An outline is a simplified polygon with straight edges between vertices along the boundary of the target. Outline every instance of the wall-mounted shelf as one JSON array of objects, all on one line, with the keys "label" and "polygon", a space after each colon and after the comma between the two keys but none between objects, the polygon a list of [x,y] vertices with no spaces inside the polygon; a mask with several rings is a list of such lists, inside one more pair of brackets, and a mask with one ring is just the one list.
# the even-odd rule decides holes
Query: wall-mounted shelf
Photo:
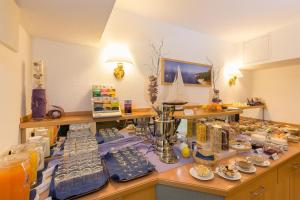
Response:
[{"label": "wall-mounted shelf", "polygon": [[95,118],[92,117],[92,113],[89,111],[77,112],[67,113],[62,117],[59,119],[53,119],[33,120],[31,119],[27,121],[21,122],[19,127],[22,129],[27,128],[44,127],[51,126],[66,125],[70,124],[87,123],[97,122],[110,121],[124,120],[133,119],[139,118],[150,117],[154,116],[154,112],[150,109],[142,109],[138,110],[134,110],[132,114],[122,114],[122,116],[118,117]]},{"label": "wall-mounted shelf", "polygon": [[241,68],[243,70],[257,70],[271,68],[276,68],[290,66],[296,65],[300,65],[300,58],[290,58],[292,59],[288,59],[276,61],[264,62],[265,63],[252,64],[246,65]]}]

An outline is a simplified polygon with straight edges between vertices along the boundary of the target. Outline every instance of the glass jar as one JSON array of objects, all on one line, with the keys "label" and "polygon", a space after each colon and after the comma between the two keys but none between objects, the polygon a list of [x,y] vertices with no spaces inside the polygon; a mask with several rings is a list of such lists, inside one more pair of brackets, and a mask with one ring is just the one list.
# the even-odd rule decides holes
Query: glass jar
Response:
[{"label": "glass jar", "polygon": [[132,112],[132,100],[125,100],[124,103],[124,108],[125,114],[131,114]]},{"label": "glass jar", "polygon": [[0,158],[0,199],[7,200],[11,199],[14,200],[27,200],[29,199],[30,187],[29,177],[30,167],[28,156],[29,155],[23,154],[15,154],[6,156]]}]

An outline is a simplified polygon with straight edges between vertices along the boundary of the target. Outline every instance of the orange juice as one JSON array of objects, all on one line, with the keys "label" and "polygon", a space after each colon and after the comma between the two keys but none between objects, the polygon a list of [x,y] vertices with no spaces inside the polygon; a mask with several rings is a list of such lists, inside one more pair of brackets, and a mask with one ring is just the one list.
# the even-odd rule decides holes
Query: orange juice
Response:
[{"label": "orange juice", "polygon": [[37,179],[37,175],[39,160],[40,159],[39,156],[40,156],[38,151],[36,149],[36,144],[26,143],[28,144],[24,144],[18,145],[16,148],[16,152],[14,152],[18,154],[23,153],[28,154],[30,168],[29,171],[29,179],[30,185],[34,185],[35,184]]},{"label": "orange juice", "polygon": [[27,156],[20,154],[16,154],[18,155],[10,155],[3,158],[0,162],[0,199],[3,200],[28,200],[29,198],[30,187],[28,174],[30,167]]},{"label": "orange juice", "polygon": [[37,177],[38,160],[38,156],[39,156],[37,151],[33,149],[30,149],[28,150],[29,156],[30,169],[29,173],[30,185],[32,185],[36,183]]}]

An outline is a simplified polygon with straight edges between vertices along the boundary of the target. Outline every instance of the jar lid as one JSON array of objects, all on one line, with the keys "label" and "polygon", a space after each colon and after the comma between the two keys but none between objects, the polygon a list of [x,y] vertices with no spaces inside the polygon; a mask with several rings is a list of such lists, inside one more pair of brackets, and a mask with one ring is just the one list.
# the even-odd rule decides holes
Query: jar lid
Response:
[{"label": "jar lid", "polygon": [[0,160],[0,168],[7,168],[18,165],[18,164],[28,161],[29,158],[27,154],[23,153],[17,153],[19,154],[14,154],[1,157]]}]

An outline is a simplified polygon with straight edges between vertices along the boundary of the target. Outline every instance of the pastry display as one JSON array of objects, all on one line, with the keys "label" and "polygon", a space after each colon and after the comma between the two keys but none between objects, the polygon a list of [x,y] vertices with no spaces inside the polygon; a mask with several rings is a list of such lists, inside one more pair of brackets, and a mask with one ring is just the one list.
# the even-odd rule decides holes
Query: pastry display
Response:
[{"label": "pastry display", "polygon": [[211,170],[211,169],[206,166],[202,165],[195,165],[194,167],[190,168],[189,172],[191,176],[192,176],[197,179],[205,181],[212,180],[214,178],[214,174]]},{"label": "pastry display", "polygon": [[300,137],[298,136],[293,135],[289,135],[287,139],[288,139],[289,142],[297,143],[300,142]]},{"label": "pastry display", "polygon": [[241,160],[237,160],[236,163],[237,165],[243,169],[247,170],[252,169],[250,168],[254,166],[253,165],[251,161],[246,159],[239,159]]},{"label": "pastry display", "polygon": [[210,175],[211,171],[207,166],[203,165],[195,165],[194,168],[196,171],[198,176],[205,177],[209,175]]},{"label": "pastry display", "polygon": [[235,141],[237,142],[232,142],[230,145],[231,148],[236,150],[239,151],[247,151],[251,150],[252,146],[251,147],[251,143],[243,141]]},{"label": "pastry display", "polygon": [[282,153],[283,150],[278,146],[277,145],[269,144],[265,144],[263,148],[265,154],[269,155],[273,155],[275,153],[280,154],[278,153]]},{"label": "pastry display", "polygon": [[225,179],[232,180],[232,181],[236,181],[241,179],[241,175],[238,171],[235,165],[233,164],[228,164],[226,165],[220,165],[220,166],[216,168],[216,172],[217,174]]},{"label": "pastry display", "polygon": [[258,154],[254,154],[252,155],[248,158],[254,165],[255,165],[263,167],[266,167],[270,165],[270,163],[267,157],[263,155]]},{"label": "pastry display", "polygon": [[227,165],[221,165],[219,168],[220,172],[221,172],[228,177],[232,178],[233,177],[237,174],[237,171],[234,165],[229,164]]},{"label": "pastry display", "polygon": [[262,163],[266,160],[266,157],[265,157],[261,155],[255,154],[250,157],[252,162],[255,163],[261,164]]}]

